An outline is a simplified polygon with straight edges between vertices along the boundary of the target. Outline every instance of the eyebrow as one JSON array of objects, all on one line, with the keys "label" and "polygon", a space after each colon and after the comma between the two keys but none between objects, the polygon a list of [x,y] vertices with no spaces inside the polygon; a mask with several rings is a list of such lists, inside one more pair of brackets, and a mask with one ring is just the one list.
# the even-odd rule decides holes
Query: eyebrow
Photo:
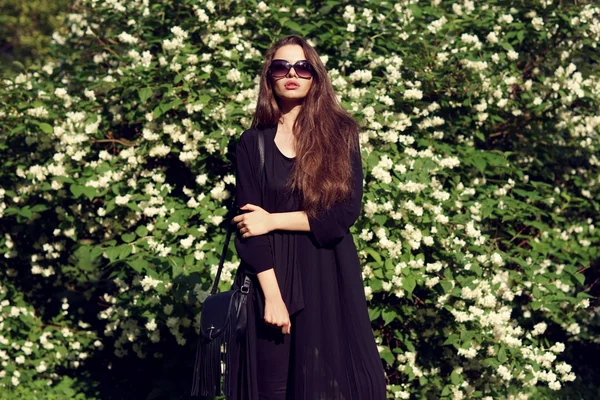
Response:
[{"label": "eyebrow", "polygon": [[[275,58],[271,61],[283,61],[287,62],[291,64],[294,64],[292,63],[288,60],[280,58]],[[303,61],[307,61],[308,63],[308,60],[306,59],[302,59],[298,60],[295,62]]]}]

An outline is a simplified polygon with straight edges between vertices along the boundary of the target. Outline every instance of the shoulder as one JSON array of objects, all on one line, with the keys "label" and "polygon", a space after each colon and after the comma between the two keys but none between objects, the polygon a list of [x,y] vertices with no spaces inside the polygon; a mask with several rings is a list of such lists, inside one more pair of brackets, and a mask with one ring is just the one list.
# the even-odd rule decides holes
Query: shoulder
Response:
[{"label": "shoulder", "polygon": [[253,140],[256,136],[258,131],[257,128],[250,128],[243,131],[240,137],[240,142],[245,141]]},{"label": "shoulder", "polygon": [[251,150],[255,145],[257,134],[257,130],[254,128],[250,128],[243,131],[239,137],[237,143],[236,148],[238,152],[243,150],[247,152]]},{"label": "shoulder", "polygon": [[245,130],[241,134],[239,139],[239,143],[247,147],[255,147],[258,140],[259,133],[266,134],[272,132],[272,127],[262,128],[253,127]]}]

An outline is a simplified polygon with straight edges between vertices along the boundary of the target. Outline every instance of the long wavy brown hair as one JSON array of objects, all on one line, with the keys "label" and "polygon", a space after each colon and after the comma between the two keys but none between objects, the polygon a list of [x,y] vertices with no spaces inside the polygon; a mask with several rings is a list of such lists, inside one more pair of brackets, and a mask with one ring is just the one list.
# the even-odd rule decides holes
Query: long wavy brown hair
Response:
[{"label": "long wavy brown hair", "polygon": [[274,93],[272,77],[270,76],[269,67],[277,50],[285,45],[297,45],[303,48],[306,59],[314,68],[313,82],[305,98],[293,127],[296,157],[293,173],[289,186],[296,193],[300,194],[302,208],[309,216],[318,217],[320,213],[349,198],[351,194],[352,171],[351,164],[352,153],[360,151],[358,137],[359,127],[355,120],[339,103],[325,67],[314,48],[301,37],[291,35],[280,39],[267,51],[261,75],[258,100],[252,126],[261,129],[276,126],[283,116],[277,98]]}]

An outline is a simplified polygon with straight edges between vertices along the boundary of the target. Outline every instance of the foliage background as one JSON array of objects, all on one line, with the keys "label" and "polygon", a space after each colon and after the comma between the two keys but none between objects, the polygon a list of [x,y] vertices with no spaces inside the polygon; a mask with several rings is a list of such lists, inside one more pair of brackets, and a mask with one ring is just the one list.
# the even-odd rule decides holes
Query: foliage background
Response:
[{"label": "foliage background", "polygon": [[[308,37],[322,56],[341,101],[361,121],[365,183],[364,214],[352,229],[362,260],[370,313],[388,378],[390,398],[598,398],[597,371],[591,367],[598,354],[599,176],[600,81],[598,77],[599,8],[590,2],[513,1],[405,1],[401,2],[291,1],[106,1],[83,0],[69,3],[3,2],[3,83],[0,87],[0,134],[3,165],[0,171],[0,359],[0,398],[175,399],[188,397],[199,313],[217,263],[224,232],[225,204],[235,185],[233,149],[238,135],[249,126],[256,97],[256,79],[265,49],[279,37],[293,32]],[[224,290],[238,262],[233,250],[227,259]]]}]

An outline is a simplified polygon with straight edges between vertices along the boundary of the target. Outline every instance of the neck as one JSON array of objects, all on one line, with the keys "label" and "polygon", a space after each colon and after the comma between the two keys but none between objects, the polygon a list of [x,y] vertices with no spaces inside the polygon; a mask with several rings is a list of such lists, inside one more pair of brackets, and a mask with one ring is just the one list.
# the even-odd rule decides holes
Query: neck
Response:
[{"label": "neck", "polygon": [[279,123],[284,129],[286,131],[291,133],[293,131],[292,129],[296,119],[300,111],[302,103],[300,99],[299,101],[283,101],[279,103],[282,114]]}]

